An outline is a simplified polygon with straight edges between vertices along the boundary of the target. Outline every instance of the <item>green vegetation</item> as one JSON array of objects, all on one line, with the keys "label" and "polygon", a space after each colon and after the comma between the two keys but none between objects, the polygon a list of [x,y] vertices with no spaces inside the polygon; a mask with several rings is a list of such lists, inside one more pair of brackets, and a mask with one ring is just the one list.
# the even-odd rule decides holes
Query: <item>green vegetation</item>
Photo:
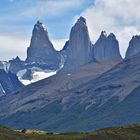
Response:
[{"label": "green vegetation", "polygon": [[117,127],[107,128],[101,129],[94,132],[84,133],[72,132],[74,133],[65,133],[57,134],[49,133],[44,131],[32,130],[25,130],[27,129],[15,131],[9,129],[5,127],[0,127],[0,140],[140,140],[140,125],[131,125],[129,126]]}]

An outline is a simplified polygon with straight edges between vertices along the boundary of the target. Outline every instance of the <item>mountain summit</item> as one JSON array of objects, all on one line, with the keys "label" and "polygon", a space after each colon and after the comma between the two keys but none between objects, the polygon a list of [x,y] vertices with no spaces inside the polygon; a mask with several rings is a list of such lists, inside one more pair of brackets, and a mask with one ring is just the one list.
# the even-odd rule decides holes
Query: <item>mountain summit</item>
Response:
[{"label": "mountain summit", "polygon": [[44,24],[39,21],[38,20],[34,27],[32,34],[32,36],[30,46],[27,51],[27,57],[26,62],[29,63],[35,63],[48,65],[46,66],[51,69],[55,68],[57,69],[59,67],[60,61],[61,58],[59,53],[54,49],[53,45],[50,40],[48,34],[47,29]]},{"label": "mountain summit", "polygon": [[127,58],[132,56],[140,52],[140,36],[138,35],[134,36],[133,36],[129,43],[129,46],[127,50],[125,58],[126,57]]},{"label": "mountain summit", "polygon": [[86,23],[86,19],[82,17],[80,17],[72,28],[70,34],[70,38],[68,42],[67,41],[67,46],[65,46],[66,50],[65,48],[65,53],[67,57],[66,58],[65,62],[64,69],[72,69],[78,67],[78,66],[86,64],[92,60],[91,55],[91,49],[92,45],[90,39],[87,26]]},{"label": "mountain summit", "polygon": [[96,60],[100,61],[107,60],[121,60],[122,58],[120,54],[119,48],[119,44],[117,40],[115,35],[112,33],[111,32],[108,36],[106,32],[107,31],[102,31],[100,36],[96,43],[93,46],[93,56]]}]

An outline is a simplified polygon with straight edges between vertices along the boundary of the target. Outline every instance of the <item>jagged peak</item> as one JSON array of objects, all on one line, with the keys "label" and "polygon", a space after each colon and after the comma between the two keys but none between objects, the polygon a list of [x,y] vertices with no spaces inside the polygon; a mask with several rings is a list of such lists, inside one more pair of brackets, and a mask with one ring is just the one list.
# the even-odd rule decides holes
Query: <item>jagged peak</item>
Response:
[{"label": "jagged peak", "polygon": [[16,60],[20,60],[19,56],[16,56],[15,60],[16,58]]},{"label": "jagged peak", "polygon": [[114,33],[110,33],[108,37],[111,38],[115,38],[116,40],[116,37]]},{"label": "jagged peak", "polygon": [[41,22],[40,23],[39,19],[35,25],[35,29],[38,30],[40,29],[46,31],[47,29],[45,25]]},{"label": "jagged peak", "polygon": [[102,31],[100,37],[101,38],[107,38],[105,39],[110,38],[115,38],[116,40],[116,37],[114,33],[110,33],[109,36],[106,31]]},{"label": "jagged peak", "polygon": [[134,35],[130,41],[129,44],[131,44],[138,41],[139,43],[140,39],[140,35]]},{"label": "jagged peak", "polygon": [[18,57],[20,56],[17,56],[11,60],[9,60],[10,64],[12,62],[20,62],[22,60]]},{"label": "jagged peak", "polygon": [[44,24],[38,20],[36,24],[41,25],[39,24]]},{"label": "jagged peak", "polygon": [[100,38],[107,38],[108,36],[106,32],[107,31],[102,31],[100,35]]},{"label": "jagged peak", "polygon": [[140,39],[140,35],[134,35],[131,40],[136,39]]},{"label": "jagged peak", "polygon": [[86,19],[84,17],[80,16],[80,18],[76,21],[78,22],[82,22],[86,24]]},{"label": "jagged peak", "polygon": [[[137,35],[133,36],[131,40],[129,42],[129,46],[133,46],[132,44],[138,44],[140,43],[140,35]],[[137,47],[137,45],[133,45],[136,47],[140,48],[139,47],[139,45]]]},{"label": "jagged peak", "polygon": [[126,52],[125,58],[128,58],[132,56],[138,54],[136,53],[140,53],[140,35],[135,35],[135,37],[134,35],[130,41],[129,40],[129,45]]},{"label": "jagged peak", "polygon": [[78,27],[87,27],[86,23],[86,19],[85,18],[81,16],[81,18],[80,16],[74,26],[75,28],[75,26]]}]

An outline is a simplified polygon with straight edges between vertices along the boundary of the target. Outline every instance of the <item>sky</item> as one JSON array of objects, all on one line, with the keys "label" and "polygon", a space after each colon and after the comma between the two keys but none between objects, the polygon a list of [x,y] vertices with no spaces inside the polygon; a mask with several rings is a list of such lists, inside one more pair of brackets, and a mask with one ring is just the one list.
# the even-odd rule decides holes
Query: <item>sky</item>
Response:
[{"label": "sky", "polygon": [[94,44],[97,40],[102,30],[106,30],[108,34],[112,32],[115,34],[119,42],[121,54],[124,58],[127,47],[129,46],[129,42],[133,35],[139,34],[140,28],[140,0],[0,0],[0,60],[9,60],[16,57],[17,55],[22,59],[26,59],[26,51],[30,44],[30,41],[34,24],[39,20],[45,24],[47,28],[50,38],[55,48],[60,51],[64,45],[66,40],[68,40],[71,28],[74,24],[79,16],[83,16],[86,18],[89,32],[92,43]]}]

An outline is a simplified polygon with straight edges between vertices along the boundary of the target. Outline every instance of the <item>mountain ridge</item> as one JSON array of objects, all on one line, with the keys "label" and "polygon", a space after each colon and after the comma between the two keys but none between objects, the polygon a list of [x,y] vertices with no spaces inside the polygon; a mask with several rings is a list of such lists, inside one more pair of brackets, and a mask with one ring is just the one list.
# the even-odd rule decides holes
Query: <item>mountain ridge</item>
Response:
[{"label": "mountain ridge", "polygon": [[[16,121],[16,128],[22,128],[20,127],[28,128],[32,127],[41,129],[46,130],[46,128],[52,131],[66,131],[73,130],[78,131],[84,128],[82,131],[92,130],[98,128],[111,126],[128,124],[133,123],[139,123],[137,117],[139,110],[137,106],[134,111],[136,115],[131,120],[130,118],[132,114],[131,114],[130,109],[132,109],[130,102],[136,102],[138,107],[139,94],[133,94],[133,90],[140,86],[139,75],[139,63],[140,53],[131,58],[124,60],[111,68],[103,72],[96,76],[90,76],[91,78],[87,81],[87,76],[85,77],[86,81],[83,81],[80,79],[81,84],[78,85],[76,80],[76,82],[72,84],[72,87],[67,89],[62,90],[55,88],[55,83],[52,87],[51,84],[53,77],[59,87],[60,82],[58,80],[57,75],[33,84],[28,86],[21,91],[17,92],[14,96],[3,98],[2,102],[0,102],[0,107],[6,102],[10,102],[10,108],[7,104],[1,111],[0,116],[1,120],[0,123],[11,127],[14,126],[15,118],[19,118]],[[71,77],[74,74],[69,72],[65,74],[67,77]],[[119,115],[119,118],[115,115],[120,113],[120,112],[118,112],[122,107],[121,112],[123,116]],[[95,67],[93,64],[93,69],[89,69],[94,72]],[[63,72],[60,75],[60,80],[61,82]],[[127,114],[130,113],[130,117],[129,115],[128,118],[124,115]],[[115,116],[115,121],[113,123],[112,121]],[[124,109],[128,106],[130,107],[126,110]],[[38,118],[34,121],[33,117]],[[33,123],[30,126],[30,120]],[[134,95],[133,99],[131,97]],[[49,87],[49,83],[50,85],[50,90]],[[120,104],[124,104],[123,106]],[[66,82],[66,80],[63,81]]]},{"label": "mountain ridge", "polygon": [[[48,71],[56,72],[61,71],[68,71],[68,70],[77,68],[88,63],[99,61],[108,61],[112,60],[117,62],[122,60],[120,53],[119,47],[119,43],[116,37],[112,32],[108,36],[106,32],[107,31],[102,31],[100,36],[98,40],[97,40],[95,44],[92,44],[90,38],[88,31],[88,28],[86,23],[86,19],[84,17],[80,17],[77,21],[73,26],[71,30],[69,39],[65,44],[61,51],[57,51],[55,50],[53,45],[50,40],[48,34],[47,29],[43,23],[39,21],[34,25],[30,46],[27,50],[27,57],[25,61],[20,60],[19,56],[14,59],[9,61],[10,68],[8,69],[13,73],[19,75],[18,73],[25,72],[23,75],[27,75],[31,70],[32,72],[30,73],[37,73],[39,69],[39,73],[44,73],[44,75],[52,75],[45,72]],[[29,84],[36,80],[30,75],[29,77],[32,77],[32,79],[24,79],[28,81],[24,83],[29,83]],[[21,78],[23,77],[18,77],[21,82],[25,80]],[[135,49],[135,44],[139,44],[135,42],[132,48],[132,51],[134,47]],[[43,77],[38,75],[39,79],[38,80],[42,79]],[[44,43],[46,47],[42,47]],[[28,61],[32,59],[31,63]],[[44,76],[45,79],[48,76]],[[136,36],[137,37],[132,37],[134,38],[138,37]],[[129,46],[128,49],[130,48]]]}]

